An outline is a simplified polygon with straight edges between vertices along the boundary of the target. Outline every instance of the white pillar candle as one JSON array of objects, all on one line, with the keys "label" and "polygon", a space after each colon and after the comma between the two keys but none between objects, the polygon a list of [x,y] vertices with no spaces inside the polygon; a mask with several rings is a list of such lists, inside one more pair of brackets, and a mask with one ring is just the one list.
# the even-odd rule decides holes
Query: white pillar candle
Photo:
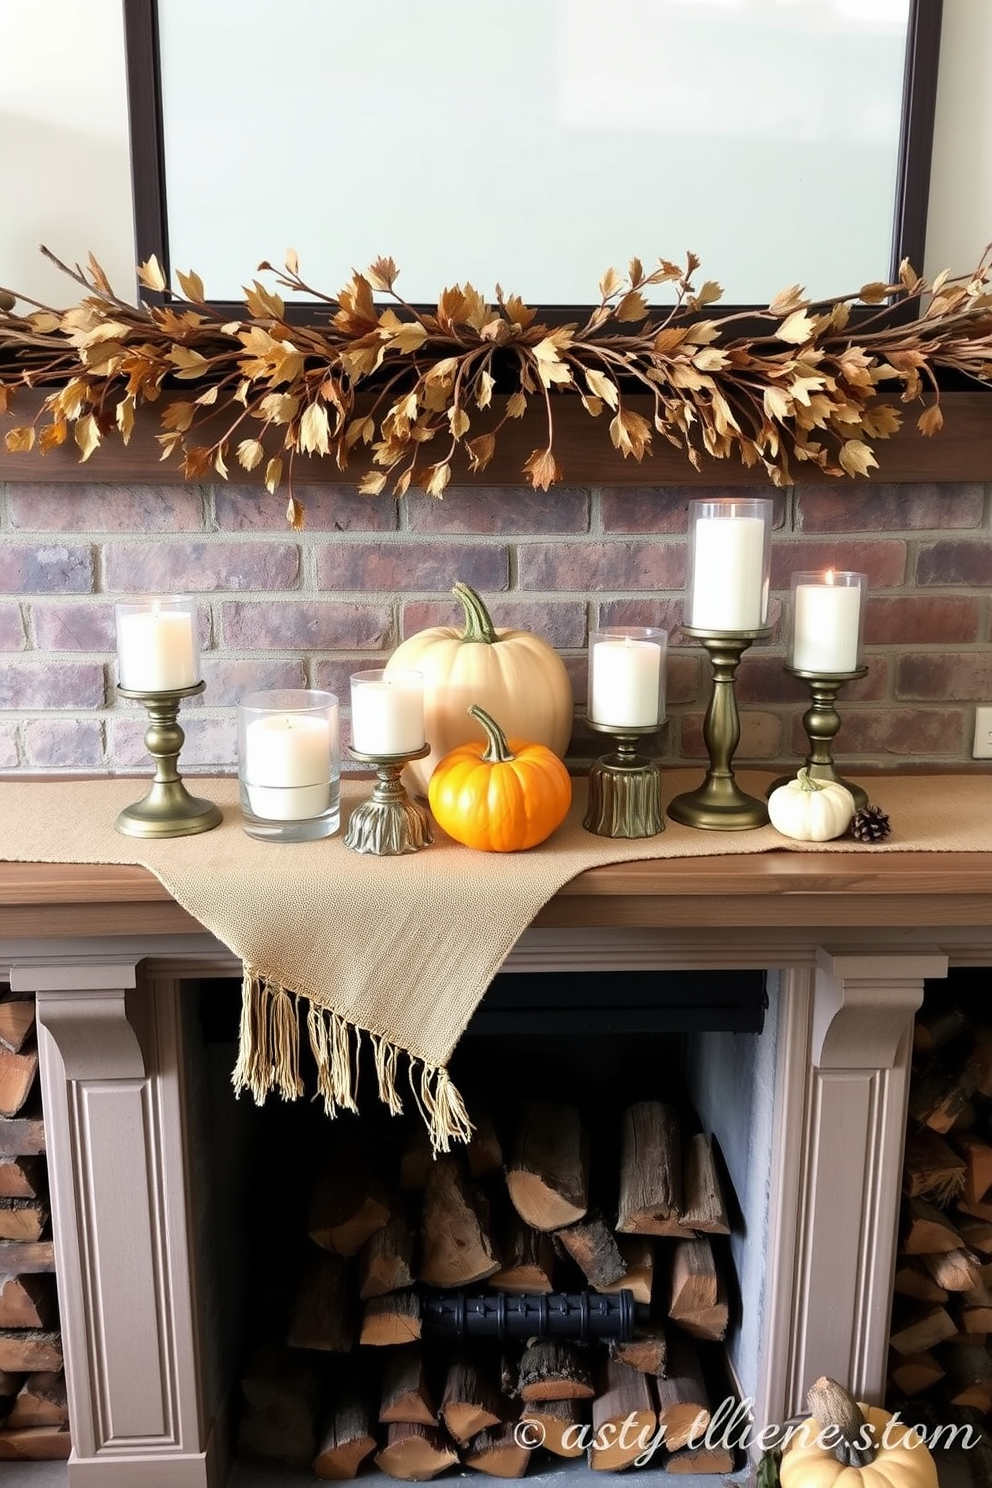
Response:
[{"label": "white pillar candle", "polygon": [[330,805],[332,760],[330,724],[326,718],[311,715],[274,713],[259,717],[246,726],[242,772],[252,812],[259,817],[279,821],[305,820],[321,815]]},{"label": "white pillar candle", "polygon": [[131,609],[122,605],[117,618],[119,686],[131,691],[144,692],[176,691],[197,684],[197,650],[194,631],[193,609],[169,608],[155,601],[149,607]]},{"label": "white pillar candle", "polygon": [[353,676],[351,689],[352,717],[351,727],[352,745],[356,751],[372,756],[414,754],[425,745],[424,679],[419,674],[370,672]]},{"label": "white pillar candle", "polygon": [[696,519],[693,574],[689,625],[696,629],[718,631],[737,631],[759,629],[764,623],[764,556],[765,524],[759,516],[717,516]]},{"label": "white pillar candle", "polygon": [[861,601],[861,591],[859,585],[840,585],[832,583],[828,575],[823,583],[800,583],[795,587],[794,630],[792,665],[796,670],[829,674],[855,671],[858,665]]},{"label": "white pillar candle", "polygon": [[624,637],[597,641],[593,646],[590,715],[591,722],[618,727],[649,727],[659,723],[659,707],[662,648],[656,642]]}]

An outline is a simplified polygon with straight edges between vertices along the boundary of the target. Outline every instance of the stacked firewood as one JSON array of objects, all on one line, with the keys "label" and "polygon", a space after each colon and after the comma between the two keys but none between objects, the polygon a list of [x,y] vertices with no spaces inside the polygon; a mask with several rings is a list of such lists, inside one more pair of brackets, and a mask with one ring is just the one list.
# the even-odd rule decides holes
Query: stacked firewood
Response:
[{"label": "stacked firewood", "polygon": [[62,1460],[69,1456],[70,1442],[55,1285],[53,1244],[49,1236],[44,1124],[41,1118],[34,1033],[35,1011],[33,998],[0,988],[0,1460]]},{"label": "stacked firewood", "polygon": [[[703,1440],[713,1409],[704,1366],[728,1327],[728,1287],[714,1248],[731,1231],[711,1138],[686,1131],[674,1106],[647,1100],[627,1108],[610,1162],[612,1179],[590,1186],[589,1123],[575,1105],[531,1100],[519,1112],[507,1151],[490,1119],[480,1118],[466,1155],[433,1158],[419,1126],[409,1127],[407,1145],[386,1165],[378,1144],[339,1143],[333,1162],[315,1176],[306,1244],[285,1338],[255,1350],[241,1379],[246,1405],[237,1442],[241,1456],[313,1466],[318,1478],[352,1478],[368,1458],[391,1477],[420,1481],[459,1465],[499,1477],[521,1477],[538,1447],[560,1457],[587,1456],[592,1469],[629,1467],[653,1443],[650,1465],[681,1473],[730,1472],[735,1462],[730,1448]],[[629,1290],[638,1312],[632,1337],[590,1342],[568,1336],[478,1338],[469,1327],[438,1337],[430,1299],[504,1295],[606,1297]]]},{"label": "stacked firewood", "polygon": [[983,1416],[992,1410],[992,1145],[992,1026],[985,1026],[962,1007],[925,1008],[916,1020],[903,1185],[904,1198],[891,1336],[890,1380],[894,1404],[919,1401],[928,1413],[952,1424],[970,1410]]}]

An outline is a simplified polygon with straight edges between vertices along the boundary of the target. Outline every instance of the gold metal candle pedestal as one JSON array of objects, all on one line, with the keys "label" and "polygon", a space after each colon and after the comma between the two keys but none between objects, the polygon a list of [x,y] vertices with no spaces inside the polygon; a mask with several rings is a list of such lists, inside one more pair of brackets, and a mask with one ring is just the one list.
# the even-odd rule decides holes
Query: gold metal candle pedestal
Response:
[{"label": "gold metal candle pedestal", "polygon": [[150,721],[144,737],[145,747],[155,761],[155,774],[151,787],[143,799],[125,808],[114,823],[116,830],[124,835],[143,838],[169,838],[206,832],[222,822],[222,813],[214,803],[189,795],[176,766],[186,734],[177,722],[181,700],[203,693],[206,684],[202,680],[193,686],[173,691],[147,692],[118,687],[119,696],[140,701],[146,707]]},{"label": "gold metal candle pedestal", "polygon": [[[844,786],[854,798],[856,810],[862,810],[868,803],[868,795],[864,789],[839,775],[836,770],[831,751],[831,744],[841,727],[841,720],[836,708],[836,699],[844,683],[864,677],[867,673],[867,666],[843,673],[815,673],[796,669],[787,665],[783,668],[791,675],[805,682],[809,688],[812,703],[801,719],[811,747],[805,761],[810,777],[819,781],[828,781]],[[793,776],[774,781],[768,792],[785,783]]]},{"label": "gold metal candle pedestal", "polygon": [[370,798],[358,806],[351,814],[343,840],[346,847],[358,853],[391,856],[415,852],[432,844],[433,834],[429,813],[422,805],[410,798],[401,779],[402,769],[411,761],[425,758],[431,750],[427,743],[417,752],[385,756],[371,755],[350,749],[353,758],[363,763],[371,763],[376,769],[378,779]]},{"label": "gold metal candle pedestal", "polygon": [[713,686],[703,725],[703,735],[710,758],[710,766],[703,784],[694,791],[675,797],[668,808],[670,818],[682,824],[697,828],[716,830],[744,830],[768,824],[766,803],[741,791],[734,778],[732,759],[740,738],[740,724],[735,693],[735,675],[743,653],[755,640],[770,635],[771,627],[735,632],[710,632],[683,625],[684,633],[699,640],[709,655],[713,672]]},{"label": "gold metal candle pedestal", "polygon": [[589,728],[615,737],[616,751],[597,760],[589,772],[588,803],[583,825],[589,832],[609,838],[641,838],[656,835],[664,830],[664,816],[661,801],[660,771],[656,763],[635,752],[639,738],[659,732],[664,723],[642,727],[616,726],[596,723],[587,719]]}]

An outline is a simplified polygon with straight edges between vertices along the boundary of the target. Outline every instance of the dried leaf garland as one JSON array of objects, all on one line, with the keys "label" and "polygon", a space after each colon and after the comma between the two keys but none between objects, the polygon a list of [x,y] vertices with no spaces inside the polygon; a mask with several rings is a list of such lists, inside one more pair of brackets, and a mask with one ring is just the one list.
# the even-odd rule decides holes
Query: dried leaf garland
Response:
[{"label": "dried leaf garland", "polygon": [[[291,490],[294,457],[330,457],[342,471],[359,448],[365,453],[359,491],[403,495],[413,486],[440,498],[460,454],[472,473],[482,473],[493,458],[502,426],[534,407],[542,412],[546,436],[523,463],[522,474],[537,489],[546,489],[564,477],[555,452],[554,397],[576,395],[591,418],[603,416],[614,449],[638,462],[650,455],[656,434],[682,451],[697,470],[704,455],[761,467],[776,486],[790,483],[803,463],[836,477],[865,477],[877,465],[873,445],[901,427],[900,404],[935,394],[916,422],[921,434],[934,435],[942,426],[937,373],[949,370],[984,383],[992,381],[992,268],[988,251],[972,275],[924,280],[904,261],[895,283],[873,282],[827,301],[810,301],[797,284],[784,289],[761,311],[711,312],[723,292],[716,281],[693,282],[700,260],[689,252],[683,266],[662,258],[649,272],[635,257],[624,275],[612,267],[600,278],[600,299],[582,324],[548,325],[518,297],[498,288],[492,305],[470,284],[446,287],[431,312],[408,305],[397,291],[394,260],[382,256],[330,298],[305,283],[291,249],[281,272],[262,262],[280,289],[303,294],[327,307],[316,322],[303,326],[288,322],[283,295],[257,279],[244,289],[244,313],[226,320],[209,302],[196,272],[177,273],[181,296],[137,308],[116,296],[97,260],[72,268],[42,250],[86,292],[78,304],[62,311],[31,301],[22,313],[12,292],[0,289],[0,412],[9,412],[18,387],[51,387],[35,423],[9,428],[4,440],[10,452],[45,451],[73,440],[86,461],[115,433],[127,443],[139,406],[158,402],[162,460],[180,458],[186,479],[228,478],[231,465],[261,471],[270,494],[286,485],[288,522],[300,526],[304,509]],[[139,267],[140,284],[160,294],[169,286],[154,256]],[[644,291],[665,283],[674,287],[674,303],[651,307]],[[650,419],[629,405],[635,392],[652,400]],[[851,309],[878,306],[851,324]],[[188,396],[162,399],[163,391],[182,388]],[[357,395],[370,395],[370,406],[358,412]]]}]

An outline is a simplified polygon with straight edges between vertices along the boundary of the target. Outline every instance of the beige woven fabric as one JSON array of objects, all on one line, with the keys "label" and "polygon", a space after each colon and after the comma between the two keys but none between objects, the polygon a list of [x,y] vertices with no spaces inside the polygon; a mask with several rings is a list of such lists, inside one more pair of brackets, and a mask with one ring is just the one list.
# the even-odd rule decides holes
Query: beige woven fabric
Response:
[{"label": "beige woven fabric", "polygon": [[[421,1062],[425,1076],[441,1074],[461,1033],[507,953],[536,914],[564,883],[587,868],[622,861],[811,848],[785,840],[770,827],[744,832],[697,831],[669,822],[659,837],[617,842],[584,831],[585,781],[577,779],[570,817],[546,844],[523,854],[478,853],[454,843],[437,828],[432,848],[401,858],[366,857],[345,849],[340,835],[317,843],[282,845],[251,840],[241,828],[236,780],[195,780],[195,792],[216,801],[225,812],[222,826],[202,835],[156,843],[124,838],[112,829],[118,810],[142,794],[141,781],[119,780],[0,782],[0,858],[12,861],[143,864],[156,875],[174,898],[241,959],[255,975],[255,1004],[247,994],[243,1041],[261,1037],[256,1062],[257,1088],[246,1070],[242,1081],[261,1099],[267,1088],[293,1086],[294,1069],[280,1071],[275,1043],[288,1038],[297,1013],[289,999],[268,1001],[269,990],[304,997],[315,1011],[309,1022],[311,1045],[333,1074],[323,1092],[329,1106],[349,1103],[349,1038],[356,1027],[374,1035],[383,1096],[393,1091],[397,1050]],[[849,840],[815,846],[815,851],[987,851],[992,849],[992,782],[984,776],[892,777],[873,782],[873,793],[893,821],[893,836],[883,845],[867,848]],[[682,770],[663,776],[664,799],[700,783],[701,772]],[[342,786],[342,818],[369,792],[368,783],[349,781]],[[743,788],[762,794],[769,776],[740,772]],[[458,1134],[459,1113],[441,1110],[436,1125]],[[427,1078],[422,1092],[428,1107],[448,1094]]]}]

